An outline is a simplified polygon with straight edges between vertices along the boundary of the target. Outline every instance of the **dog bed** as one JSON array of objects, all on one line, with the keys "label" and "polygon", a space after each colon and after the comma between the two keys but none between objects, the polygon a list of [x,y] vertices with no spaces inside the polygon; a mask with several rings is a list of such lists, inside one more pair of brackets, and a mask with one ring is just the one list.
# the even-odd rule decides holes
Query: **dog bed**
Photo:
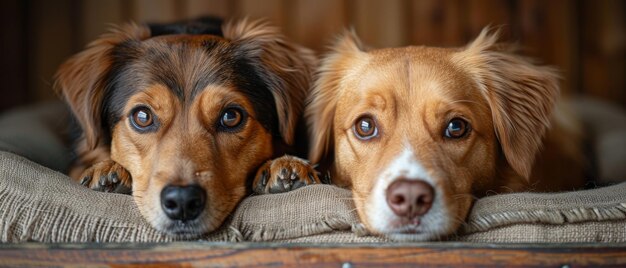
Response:
[{"label": "dog bed", "polygon": [[[289,193],[249,197],[243,200],[229,220],[216,232],[196,237],[179,237],[166,235],[155,230],[143,219],[130,196],[91,191],[73,182],[61,172],[67,168],[72,158],[62,134],[68,119],[62,104],[48,103],[11,112],[0,117],[0,242],[159,242],[187,240],[238,242],[243,241],[263,241],[309,243],[354,243],[389,242],[386,238],[369,235],[359,222],[349,191],[329,185],[315,185],[302,188]],[[555,243],[584,242],[626,242],[626,182],[605,187],[582,191],[548,194],[519,193],[485,197],[476,202],[466,222],[457,234],[444,240],[490,243],[544,242]]]}]

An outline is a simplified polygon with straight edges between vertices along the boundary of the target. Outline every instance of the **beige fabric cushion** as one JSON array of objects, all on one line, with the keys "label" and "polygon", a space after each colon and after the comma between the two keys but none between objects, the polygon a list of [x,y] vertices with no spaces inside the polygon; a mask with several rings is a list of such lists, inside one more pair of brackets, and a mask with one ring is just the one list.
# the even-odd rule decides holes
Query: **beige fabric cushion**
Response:
[{"label": "beige fabric cushion", "polygon": [[[130,196],[95,192],[78,185],[63,174],[46,168],[27,159],[8,152],[0,152],[0,242],[41,241],[48,242],[157,242],[190,239],[217,241],[264,241],[332,243],[385,242],[385,238],[370,236],[359,223],[349,191],[328,185],[318,185],[306,187],[284,194],[249,197],[242,202],[229,221],[217,232],[199,237],[189,238],[168,236],[152,229],[140,214]],[[460,234],[451,239],[461,241],[484,242],[626,242],[626,183],[593,190],[558,194],[515,194],[491,196],[477,202]]]},{"label": "beige fabric cushion", "polygon": [[72,160],[72,154],[68,145],[70,125],[69,111],[63,103],[56,101],[51,101],[18,108],[0,114],[0,151],[9,151],[21,155],[49,168],[59,171],[66,171]]},{"label": "beige fabric cushion", "polygon": [[626,110],[622,107],[603,101],[586,97],[579,97],[570,99],[570,104],[583,125],[586,135],[590,137],[592,154],[595,158],[596,179],[599,184],[620,182],[624,181],[626,170],[624,163],[626,158]]}]

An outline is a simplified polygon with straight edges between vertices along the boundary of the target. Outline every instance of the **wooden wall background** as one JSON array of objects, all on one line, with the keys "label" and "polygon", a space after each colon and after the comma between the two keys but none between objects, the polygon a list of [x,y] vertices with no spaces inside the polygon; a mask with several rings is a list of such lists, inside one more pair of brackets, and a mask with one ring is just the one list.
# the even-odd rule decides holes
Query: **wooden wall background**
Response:
[{"label": "wooden wall background", "polygon": [[1,0],[0,5],[1,28],[0,67],[0,111],[15,106],[43,99],[56,98],[51,90],[52,76],[59,64],[70,55],[82,49],[86,43],[105,31],[110,24],[132,20],[140,22],[165,22],[207,14],[230,17],[268,18],[294,40],[322,52],[331,38],[347,26],[353,26],[364,41],[374,47],[411,45],[461,46],[476,36],[485,25],[503,25],[504,40],[519,42],[524,48],[524,53],[538,58],[545,63],[558,66],[564,73],[563,89],[566,93],[591,95],[626,106],[626,1],[618,0],[361,0],[85,0]]}]

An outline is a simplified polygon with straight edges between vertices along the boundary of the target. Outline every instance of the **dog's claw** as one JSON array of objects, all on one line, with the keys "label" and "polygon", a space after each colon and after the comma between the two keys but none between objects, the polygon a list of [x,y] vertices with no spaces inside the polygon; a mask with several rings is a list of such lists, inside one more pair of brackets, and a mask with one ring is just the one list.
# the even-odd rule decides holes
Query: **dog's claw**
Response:
[{"label": "dog's claw", "polygon": [[107,177],[105,175],[101,175],[99,181],[100,186],[104,187],[105,185],[106,187],[108,180],[107,182]]},{"label": "dog's claw", "polygon": [[285,180],[286,176],[287,178],[289,174],[287,173],[289,172],[287,168],[282,168],[278,176],[279,176],[279,179],[284,180]]},{"label": "dog's claw", "polygon": [[[105,160],[94,165],[86,170],[81,177],[80,184],[96,191],[130,194],[131,192],[131,177],[127,170],[112,160]],[[98,178],[97,180],[93,178]]]},{"label": "dog's claw", "polygon": [[258,171],[253,184],[254,185],[253,189],[256,194],[281,193],[297,189],[304,186],[321,182],[314,168],[308,161],[295,157],[286,155],[282,157],[268,161]]},{"label": "dog's claw", "polygon": [[86,176],[82,177],[82,178],[80,182],[80,184],[84,186],[88,186],[89,182],[91,181],[91,177],[89,176]]},{"label": "dog's claw", "polygon": [[116,183],[120,182],[119,181],[119,179],[117,173],[118,172],[113,172],[112,174],[111,172],[110,179],[111,177],[111,182]]},{"label": "dog's claw", "polygon": [[262,173],[262,179],[261,177],[262,181],[261,182],[262,186],[266,186],[268,181],[269,173],[267,170],[263,170]]}]

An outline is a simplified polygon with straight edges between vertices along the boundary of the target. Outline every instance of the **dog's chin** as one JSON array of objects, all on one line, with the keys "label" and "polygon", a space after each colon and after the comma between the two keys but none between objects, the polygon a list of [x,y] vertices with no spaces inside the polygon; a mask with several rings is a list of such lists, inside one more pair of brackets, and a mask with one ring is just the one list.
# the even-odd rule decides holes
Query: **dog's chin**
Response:
[{"label": "dog's chin", "polygon": [[403,242],[420,242],[432,240],[433,235],[432,234],[424,233],[390,233],[390,234],[383,235],[394,241]]},{"label": "dog's chin", "polygon": [[395,241],[408,242],[437,241],[443,240],[455,232],[461,223],[453,220],[453,216],[450,214],[449,209],[443,206],[441,200],[437,200],[433,205],[430,211],[417,219],[410,220],[405,218],[396,216],[386,205],[379,202],[376,208],[365,213],[365,224],[370,232],[390,239]]},{"label": "dog's chin", "polygon": [[158,231],[177,238],[197,238],[205,234],[215,231],[219,226],[216,219],[206,216],[206,210],[197,219],[185,221],[177,220],[173,220],[169,218],[162,213],[158,213],[155,217],[150,218],[146,218],[152,227]]},{"label": "dog's chin", "polygon": [[406,224],[394,228],[385,230],[380,232],[382,236],[386,237],[392,240],[402,242],[419,242],[435,240],[441,240],[441,238],[446,236],[447,232],[443,230],[434,230],[430,228],[426,228],[422,225],[410,224]]},{"label": "dog's chin", "polygon": [[165,224],[155,225],[154,226],[156,229],[169,235],[178,237],[193,238],[212,231],[215,229],[213,228],[209,228],[199,219],[190,221],[172,220],[168,220]]}]

